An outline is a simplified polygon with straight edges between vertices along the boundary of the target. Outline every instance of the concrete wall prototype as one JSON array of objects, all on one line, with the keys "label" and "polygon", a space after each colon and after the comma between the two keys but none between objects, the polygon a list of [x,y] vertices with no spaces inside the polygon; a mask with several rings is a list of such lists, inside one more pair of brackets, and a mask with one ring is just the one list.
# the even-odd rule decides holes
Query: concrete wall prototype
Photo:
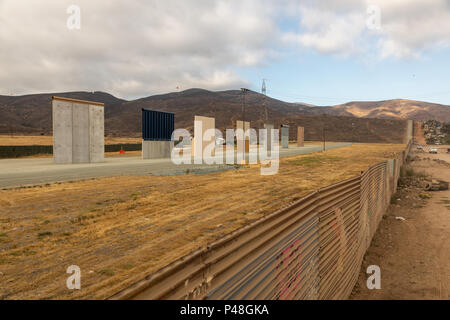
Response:
[{"label": "concrete wall prototype", "polygon": [[245,144],[245,153],[248,153],[250,150],[250,138],[249,134],[250,126],[250,122],[237,121],[236,124],[236,131],[237,149],[237,153],[244,153],[244,142]]},{"label": "concrete wall prototype", "polygon": [[215,118],[212,118],[200,116],[195,116],[194,123],[194,139],[193,139],[191,152],[194,158],[203,158],[204,149],[213,143],[215,147],[215,134],[205,138],[206,131],[211,130],[215,130]]},{"label": "concrete wall prototype", "polygon": [[287,125],[282,125],[281,128],[281,140],[282,148],[287,149],[289,146],[289,126]]},{"label": "concrete wall prototype", "polygon": [[100,103],[57,97],[52,97],[52,104],[53,136],[53,148],[54,162],[58,164],[83,163],[96,163],[104,161],[104,106]]},{"label": "concrete wall prototype", "polygon": [[142,143],[142,158],[145,159],[159,159],[170,158],[171,156],[172,151],[174,147],[174,141],[147,141],[143,140]]},{"label": "concrete wall prototype", "polygon": [[300,147],[304,147],[304,127],[298,127],[297,140],[297,146]]},{"label": "concrete wall prototype", "polygon": [[266,145],[267,149],[265,150],[270,151],[272,150],[272,130],[274,130],[274,125],[272,124],[267,123],[263,125],[265,126],[264,127],[267,131],[267,141]]}]

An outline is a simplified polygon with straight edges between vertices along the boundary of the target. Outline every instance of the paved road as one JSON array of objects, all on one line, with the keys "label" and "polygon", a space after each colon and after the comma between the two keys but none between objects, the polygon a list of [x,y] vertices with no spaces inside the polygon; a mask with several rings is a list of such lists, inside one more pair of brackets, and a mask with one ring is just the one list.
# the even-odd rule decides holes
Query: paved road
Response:
[{"label": "paved road", "polygon": [[[52,158],[18,159],[14,159],[0,160],[0,188],[7,188],[67,181],[73,181],[101,177],[133,175],[148,176],[155,175],[160,176],[179,175],[188,173],[203,174],[220,171],[234,169],[234,166],[226,165],[174,165],[170,159],[148,160],[143,160],[139,157],[123,157],[121,158],[105,158],[105,163],[91,164],[77,164],[55,165]],[[295,146],[290,146],[290,149],[280,149],[280,158],[302,154],[306,154],[321,151],[323,146],[309,146],[300,148]],[[351,145],[347,143],[328,145],[327,149],[339,148]]]}]

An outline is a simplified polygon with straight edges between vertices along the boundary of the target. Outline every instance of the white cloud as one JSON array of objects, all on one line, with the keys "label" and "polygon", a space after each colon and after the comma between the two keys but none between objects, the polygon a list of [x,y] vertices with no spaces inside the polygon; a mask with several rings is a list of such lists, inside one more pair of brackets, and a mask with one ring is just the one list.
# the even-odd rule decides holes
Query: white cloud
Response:
[{"label": "white cloud", "polygon": [[[259,65],[272,53],[266,42],[266,37],[274,34],[277,30],[269,11],[255,0],[235,1],[212,1],[208,0],[186,1],[145,1],[73,0],[32,2],[19,0],[2,0],[0,4],[0,41],[2,48],[0,52],[0,90],[4,92],[24,93],[60,90],[102,90],[126,97],[133,97],[176,90],[175,88],[202,87],[215,90],[233,88],[248,84],[234,72],[233,68]],[[67,7],[76,3],[81,9],[81,30],[70,30],[66,27]]]},{"label": "white cloud", "polygon": [[[235,68],[264,65],[283,56],[287,46],[294,44],[302,48],[311,48],[323,54],[351,55],[383,58],[394,57],[398,58],[417,57],[430,50],[450,46],[450,5],[448,0],[278,0],[192,0],[188,1],[170,0],[137,0],[121,1],[99,0],[42,0],[38,1],[12,0],[0,0],[0,93],[24,93],[75,90],[102,90],[129,98],[193,87],[220,90],[248,85],[247,81],[234,72]],[[68,15],[65,11],[71,3],[81,7],[81,30],[69,30],[66,25]],[[368,5],[378,5],[381,10],[381,31],[368,30],[366,26]],[[285,19],[298,19],[297,30],[282,32],[278,24]]]},{"label": "white cloud", "polygon": [[[300,3],[297,8],[300,30],[296,34],[290,33],[284,36],[285,42],[297,44],[314,49],[322,53],[330,53],[342,55],[368,53],[363,50],[372,50],[373,42],[377,44],[379,58],[395,57],[402,58],[418,57],[426,50],[450,46],[450,2],[446,0],[366,0],[362,1],[352,0],[339,1],[335,0],[321,0],[311,1],[307,0]],[[381,14],[381,30],[369,30],[365,24],[368,18],[367,9],[370,5],[379,7]]]},{"label": "white cloud", "polygon": [[320,6],[313,7],[311,6],[301,6],[299,9],[301,33],[287,33],[283,36],[283,40],[287,43],[295,43],[305,47],[311,47],[322,53],[334,53],[346,55],[353,54],[359,51],[357,45],[358,40],[365,26],[365,19],[364,15],[355,13],[347,14],[343,15],[338,12],[325,9]]}]

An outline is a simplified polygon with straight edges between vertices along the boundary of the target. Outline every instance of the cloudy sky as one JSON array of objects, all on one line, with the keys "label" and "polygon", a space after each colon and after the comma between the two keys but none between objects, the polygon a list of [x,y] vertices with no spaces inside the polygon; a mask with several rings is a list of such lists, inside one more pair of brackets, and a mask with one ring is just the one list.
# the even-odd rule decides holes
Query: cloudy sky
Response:
[{"label": "cloudy sky", "polygon": [[220,1],[206,0],[69,0],[0,0],[0,95],[66,91],[104,91],[128,99],[198,87],[212,90],[237,89],[244,86],[260,92],[262,78],[267,79],[268,95],[279,99],[322,105],[338,104],[352,100],[376,100],[396,98],[406,98],[450,104],[450,0],[224,0]]}]

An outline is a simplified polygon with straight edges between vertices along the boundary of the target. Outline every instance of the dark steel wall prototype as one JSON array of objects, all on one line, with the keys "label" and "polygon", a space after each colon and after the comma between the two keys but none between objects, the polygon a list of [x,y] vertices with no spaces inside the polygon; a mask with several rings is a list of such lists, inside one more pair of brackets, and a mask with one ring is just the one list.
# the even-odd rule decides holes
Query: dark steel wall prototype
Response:
[{"label": "dark steel wall prototype", "polygon": [[142,109],[142,136],[143,140],[148,141],[171,141],[174,128],[174,114],[172,113],[157,111],[152,110]]},{"label": "dark steel wall prototype", "polygon": [[386,161],[373,165],[360,175],[334,185],[319,190],[211,244],[206,248],[184,257],[115,295],[110,299],[209,299],[228,300],[241,299],[250,300],[345,299],[349,297],[357,280],[364,255],[390,202],[391,195],[396,191],[401,168],[411,147],[410,143],[406,150],[395,159]]}]

